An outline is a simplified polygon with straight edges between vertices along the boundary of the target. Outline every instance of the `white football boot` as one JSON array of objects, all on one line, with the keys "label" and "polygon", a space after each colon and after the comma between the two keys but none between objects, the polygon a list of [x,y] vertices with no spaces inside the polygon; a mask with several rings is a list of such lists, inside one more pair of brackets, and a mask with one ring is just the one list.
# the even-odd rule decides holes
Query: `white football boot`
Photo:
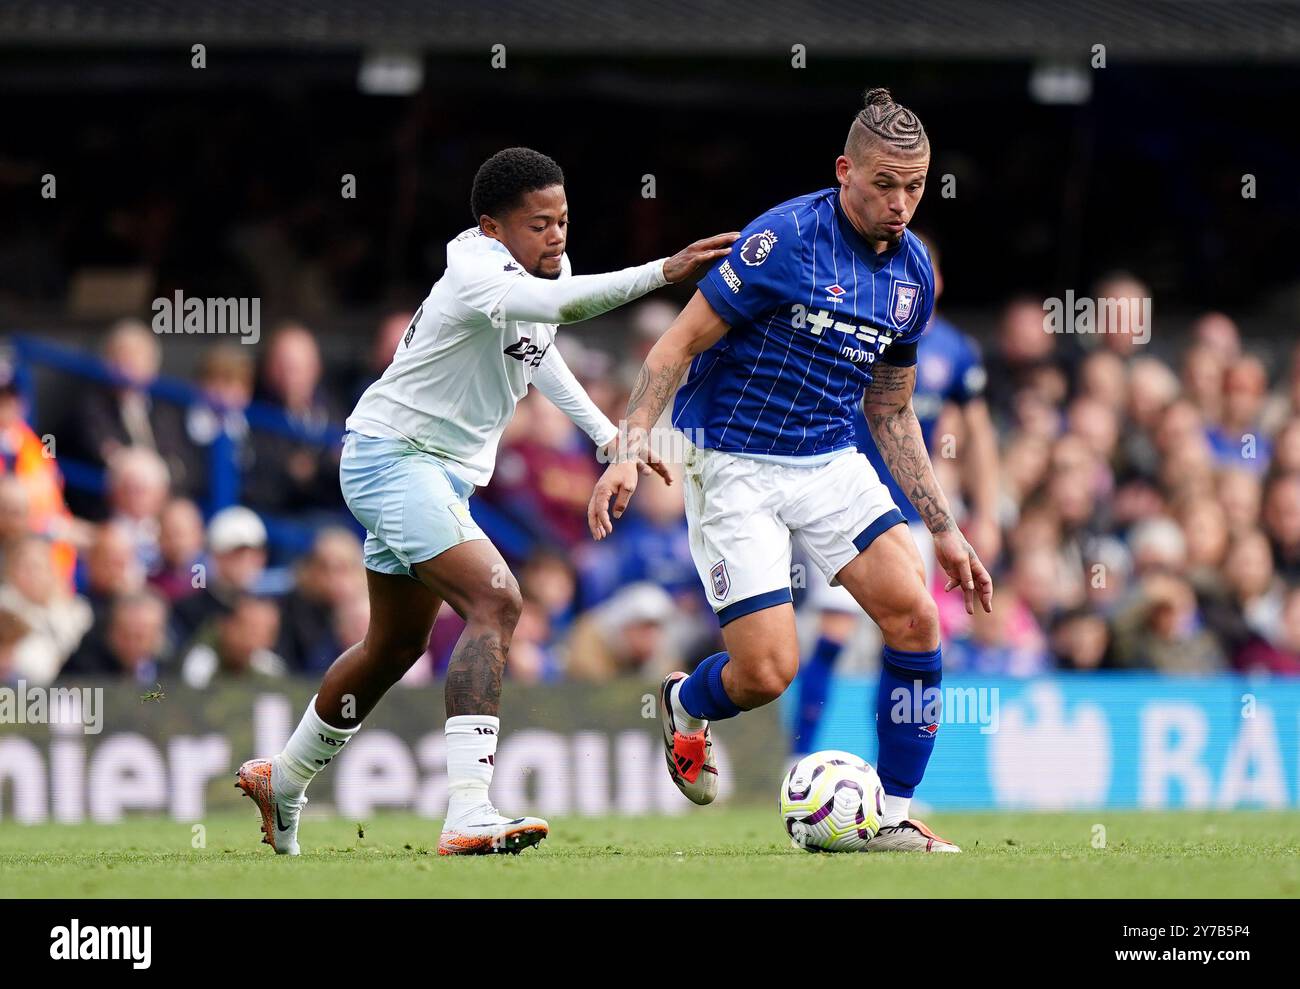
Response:
[{"label": "white football boot", "polygon": [[255,802],[262,816],[263,843],[271,845],[276,854],[296,856],[300,854],[297,836],[301,809],[308,802],[305,796],[292,799],[276,796],[274,782],[276,774],[271,760],[255,759],[244,763],[238,770],[236,786]]},{"label": "white football boot", "polygon": [[896,825],[882,827],[877,834],[869,840],[864,850],[871,852],[890,852],[957,853],[961,851],[957,845],[936,835],[922,822],[915,819],[907,819]]},{"label": "white football boot", "polygon": [[438,847],[438,855],[474,855],[507,853],[516,854],[539,843],[549,834],[549,826],[545,820],[533,817],[508,818],[500,814],[492,804],[486,802],[463,813],[454,821],[449,819],[444,825]]},{"label": "white football boot", "polygon": [[713,755],[711,737],[707,723],[699,731],[685,732],[677,728],[672,710],[671,693],[676,684],[688,676],[682,672],[669,673],[661,685],[659,703],[667,766],[672,780],[681,792],[694,803],[704,805],[711,803],[717,795],[719,780],[717,765]]}]

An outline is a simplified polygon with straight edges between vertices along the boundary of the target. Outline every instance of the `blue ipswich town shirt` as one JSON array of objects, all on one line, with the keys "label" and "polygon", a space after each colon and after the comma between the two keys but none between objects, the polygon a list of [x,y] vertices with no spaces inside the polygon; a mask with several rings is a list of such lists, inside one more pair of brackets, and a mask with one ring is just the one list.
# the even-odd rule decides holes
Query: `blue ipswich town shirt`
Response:
[{"label": "blue ipswich town shirt", "polygon": [[[918,345],[916,382],[913,397],[913,405],[927,449],[933,449],[933,433],[944,404],[949,401],[962,406],[983,395],[987,377],[978,347],[973,340],[949,322],[936,314]],[[909,522],[921,520],[919,514],[889,472],[873,440],[860,406],[856,418],[857,448],[868,457],[880,478],[888,487],[895,503]]]},{"label": "blue ipswich town shirt", "polygon": [[831,188],[787,202],[765,213],[745,228],[729,255],[699,283],[698,288],[731,329],[717,344],[695,358],[674,402],[673,423],[697,445],[739,455],[811,464],[856,446],[856,412],[877,360],[906,367],[916,363],[915,344],[930,320],[934,295],[933,271],[924,245],[908,231],[897,246],[879,254],[853,227],[839,206],[839,189]]}]

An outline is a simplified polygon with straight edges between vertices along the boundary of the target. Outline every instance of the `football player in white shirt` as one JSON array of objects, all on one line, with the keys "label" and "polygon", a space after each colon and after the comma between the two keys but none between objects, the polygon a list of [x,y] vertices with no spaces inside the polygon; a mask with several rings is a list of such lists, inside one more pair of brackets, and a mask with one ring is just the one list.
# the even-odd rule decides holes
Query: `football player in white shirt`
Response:
[{"label": "football player in white shirt", "polygon": [[[306,786],[342,749],[386,691],[424,654],[441,602],[447,602],[467,623],[448,665],[445,692],[449,805],[438,854],[517,852],[544,839],[549,825],[539,818],[502,816],[488,798],[499,728],[498,713],[502,674],[521,604],[517,582],[502,557],[473,520],[467,498],[491,476],[500,435],[531,382],[604,449],[618,432],[587,396],[553,345],[556,326],[597,316],[668,284],[695,278],[728,252],[738,234],[724,234],[696,242],[672,257],[607,274],[571,276],[567,256],[568,212],[562,171],[551,158],[526,148],[509,148],[487,159],[475,177],[470,205],[478,222],[447,245],[447,268],[414,317],[386,371],[362,396],[348,421],[339,478],[349,508],[367,530],[365,552],[371,616],[366,638],[335,660],[284,750],[272,759],[253,759],[240,767],[237,785],[259,804],[265,841],[280,854],[298,854],[297,829]],[[667,469],[647,455],[640,468],[670,481]]]}]

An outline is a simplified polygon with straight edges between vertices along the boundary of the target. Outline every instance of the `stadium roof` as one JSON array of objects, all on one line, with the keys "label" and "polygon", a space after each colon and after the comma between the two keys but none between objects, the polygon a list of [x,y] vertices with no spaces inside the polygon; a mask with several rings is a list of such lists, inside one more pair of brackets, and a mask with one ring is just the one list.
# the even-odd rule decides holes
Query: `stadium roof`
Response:
[{"label": "stadium roof", "polygon": [[0,8],[0,46],[161,46],[200,43],[255,47],[382,47],[468,53],[503,43],[510,50],[553,53],[753,56],[806,44],[808,53],[841,56],[1087,59],[1094,44],[1105,44],[1108,60],[1291,60],[1300,57],[1300,0],[1148,0],[1139,4],[1102,0],[874,0],[857,4],[802,3],[783,0],[659,0],[638,6],[603,0],[253,0],[7,0]]}]

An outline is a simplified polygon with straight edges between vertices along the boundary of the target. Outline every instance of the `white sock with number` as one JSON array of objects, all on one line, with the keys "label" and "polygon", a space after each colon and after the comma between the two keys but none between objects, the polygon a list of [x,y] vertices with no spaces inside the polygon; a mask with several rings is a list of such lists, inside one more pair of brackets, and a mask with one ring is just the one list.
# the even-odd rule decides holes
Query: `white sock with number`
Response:
[{"label": "white sock with number", "polygon": [[447,819],[450,823],[488,802],[488,790],[492,779],[499,728],[499,719],[493,716],[479,715],[462,715],[448,718],[445,725],[449,799]]},{"label": "white sock with number", "polygon": [[343,729],[328,725],[317,714],[315,709],[316,697],[313,696],[301,721],[281,753],[273,759],[273,788],[279,796],[300,797],[310,782],[342,749],[359,728]]},{"label": "white sock with number", "polygon": [[884,813],[881,826],[895,826],[907,819],[910,812],[910,798],[886,794],[884,800]]}]

